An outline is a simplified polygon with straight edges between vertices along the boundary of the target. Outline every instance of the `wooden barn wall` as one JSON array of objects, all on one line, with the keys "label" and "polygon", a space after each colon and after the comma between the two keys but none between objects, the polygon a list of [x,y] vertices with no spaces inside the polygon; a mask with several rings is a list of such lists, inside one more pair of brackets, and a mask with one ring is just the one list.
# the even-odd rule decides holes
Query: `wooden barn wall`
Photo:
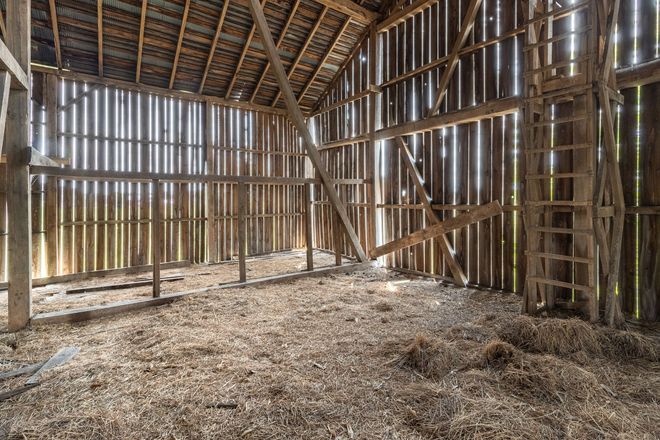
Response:
[{"label": "wooden barn wall", "polygon": [[[469,206],[499,200],[505,209],[502,215],[449,234],[449,238],[471,283],[492,288],[521,292],[525,275],[524,230],[521,213],[525,167],[520,142],[520,114],[513,114],[439,129],[404,137],[416,160],[440,218],[453,217]],[[622,90],[626,102],[618,108],[617,127],[620,160],[628,209],[623,247],[622,276],[619,290],[626,314],[645,320],[657,320],[660,312],[660,136],[660,118],[656,110],[660,97],[660,83]],[[391,29],[378,35],[377,85],[382,89],[376,100],[379,111],[377,130],[424,118],[433,101],[444,67],[435,67],[450,51],[469,2],[465,0],[441,0]],[[523,7],[521,0],[484,0],[441,108],[441,112],[452,111],[493,100],[522,95]],[[368,89],[369,36],[321,103],[321,111],[311,122],[321,145],[346,138],[346,145],[323,151],[335,176],[368,176],[368,167],[359,161],[368,157]],[[377,243],[386,243],[428,225],[413,185],[392,139],[378,143],[376,158]],[[622,1],[617,37],[616,62],[621,69],[660,58],[660,8],[655,0]],[[431,240],[382,258],[386,265],[446,277],[451,277],[435,240]],[[332,216],[328,208],[315,218],[315,246],[332,250]],[[368,213],[368,184],[360,184],[341,194],[351,210]],[[562,170],[559,163],[554,165],[554,173]],[[553,191],[562,191],[556,184]]]},{"label": "wooden barn wall", "polygon": [[[69,160],[71,168],[143,172],[206,174],[206,103],[131,91],[69,80],[58,80],[59,107],[56,150],[47,145],[45,109],[41,102],[32,101],[32,146],[43,152],[55,152],[57,156]],[[47,276],[48,219],[57,214],[59,275],[142,265],[151,263],[151,210],[153,185],[148,183],[78,181],[62,179],[57,182],[56,207],[47,208],[46,177],[34,176],[32,185],[33,239],[33,276]],[[226,107],[214,104],[208,136],[211,143],[216,173],[222,175],[303,177],[305,160],[295,128],[284,116]],[[162,239],[161,252],[163,262],[188,260],[194,263],[206,261],[211,252],[216,252],[216,260],[227,260],[237,255],[237,219],[238,209],[235,184],[216,183],[214,211],[216,219],[217,249],[207,249],[206,227],[208,229],[205,185],[201,183],[166,183],[161,184]],[[252,255],[303,247],[304,243],[302,186],[260,184],[249,184],[247,214],[248,255]],[[0,281],[6,281],[7,251],[5,192],[3,183],[0,195]]]}]

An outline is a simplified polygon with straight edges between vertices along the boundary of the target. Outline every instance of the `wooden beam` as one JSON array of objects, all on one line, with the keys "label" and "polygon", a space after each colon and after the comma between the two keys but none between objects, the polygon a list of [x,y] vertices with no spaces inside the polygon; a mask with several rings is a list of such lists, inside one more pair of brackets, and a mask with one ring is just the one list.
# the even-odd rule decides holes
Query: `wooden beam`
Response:
[{"label": "wooden beam", "polygon": [[0,10],[0,32],[1,32],[3,37],[5,38],[7,37],[7,33],[6,26],[2,10]]},{"label": "wooden beam", "polygon": [[617,89],[622,90],[642,86],[658,82],[660,82],[660,58],[650,61],[625,68],[619,69],[616,72]]},{"label": "wooden beam", "polygon": [[399,239],[378,247],[371,252],[371,256],[375,258],[418,244],[424,241],[446,233],[486,219],[502,213],[502,209],[498,201],[494,201],[485,205],[480,206],[460,215],[415,232]]},{"label": "wooden beam", "polygon": [[[423,178],[416,166],[414,157],[401,137],[396,137],[395,142],[399,149],[400,153],[409,175],[413,181],[417,193],[431,224],[436,225],[440,223],[440,219],[432,208],[432,199],[426,190],[424,186]],[[451,271],[456,284],[462,287],[467,285],[468,279],[457,260],[456,255],[448,239],[444,233],[437,236],[440,248]],[[435,272],[432,267],[431,272]]]},{"label": "wooden beam", "polygon": [[[8,237],[8,281],[9,285],[8,300],[8,326],[10,331],[18,330],[28,325],[32,312],[31,294],[32,286],[32,220],[30,178],[28,166],[22,162],[23,150],[29,145],[30,125],[29,111],[30,103],[30,92],[28,87],[23,90],[15,90],[10,94],[8,115],[6,127]],[[31,0],[7,0],[7,45],[21,70],[30,78],[31,36]]]},{"label": "wooden beam", "polygon": [[[293,20],[293,19],[300,4],[300,0],[296,0],[293,6],[286,22],[279,36],[276,44],[276,48],[279,49]],[[253,102],[256,97],[270,66],[270,61],[268,61],[260,76],[259,80],[257,82],[249,102]]]},{"label": "wooden beam", "polygon": [[[238,75],[251,44],[255,33],[257,28],[256,23],[253,23],[240,56],[237,64],[225,94],[225,99],[229,99],[231,95],[232,90],[238,78]],[[261,7],[265,6],[266,0],[261,0]]]},{"label": "wooden beam", "polygon": [[299,103],[301,102],[309,88],[312,85],[320,71],[331,54],[332,54],[340,40],[343,34],[350,24],[350,17],[344,23],[337,33],[330,45],[326,50],[324,55],[311,75],[309,79],[299,94],[297,101]]},{"label": "wooden beam", "polygon": [[366,261],[368,257],[362,247],[348,216],[344,205],[340,198],[326,169],[307,126],[303,115],[297,103],[280,58],[275,47],[266,19],[258,0],[249,0],[250,10],[263,38],[267,53],[273,67],[291,119],[302,138],[311,162],[318,172],[323,184],[330,202],[339,215],[345,231],[354,250],[360,261]]},{"label": "wooden beam", "polygon": [[[138,50],[136,68],[136,73],[135,82],[138,83],[140,82],[144,40],[144,35],[145,31],[146,19],[148,7],[148,0],[142,0],[141,12],[140,21],[140,27],[138,41]],[[49,0],[52,2],[55,0]]]},{"label": "wooden beam", "polygon": [[174,84],[177,69],[183,40],[185,33],[191,0],[186,0],[182,17],[181,25],[172,69],[169,82],[169,89],[172,89]]},{"label": "wooden beam", "polygon": [[[137,84],[131,81],[126,81],[108,78],[102,78],[92,75],[70,71],[59,71],[55,68],[36,64],[32,66],[32,71],[54,74],[61,78],[86,82],[121,88],[128,91],[156,94],[160,96],[172,97],[184,99],[189,101],[204,102],[209,102],[223,106],[248,110],[264,112],[271,114],[286,115],[286,110],[282,109],[273,108],[269,106],[258,105],[243,101],[228,100],[215,96],[197,94],[143,84]],[[0,47],[3,45],[0,39]]]},{"label": "wooden beam", "polygon": [[378,14],[350,0],[315,0],[319,3],[329,8],[342,13],[352,18],[356,21],[366,25],[370,24],[378,18]]},{"label": "wooden beam", "polygon": [[11,85],[11,74],[7,71],[0,71],[0,155],[2,155],[6,130],[7,114],[8,110]]},{"label": "wooden beam", "polygon": [[461,50],[465,44],[471,30],[474,25],[475,19],[480,6],[483,0],[470,0],[461,28],[458,34],[448,61],[442,75],[436,95],[435,102],[427,116],[433,116],[439,109],[447,92],[447,88],[452,77],[459,60]]},{"label": "wooden beam", "polygon": [[56,59],[57,66],[60,70],[62,67],[62,61],[60,41],[59,28],[55,0],[49,0],[49,9],[52,29],[54,38],[54,42]]},{"label": "wooden beam", "polygon": [[398,136],[418,133],[450,126],[464,124],[489,118],[493,118],[518,112],[521,107],[521,100],[517,97],[511,97],[486,102],[482,104],[464,108],[453,112],[445,113],[428,118],[416,121],[408,122],[376,131],[376,140],[384,140]]},{"label": "wooden beam", "polygon": [[75,309],[69,309],[60,311],[41,313],[34,316],[30,322],[34,325],[38,325],[77,322],[134,311],[149,307],[172,303],[177,300],[191,295],[205,293],[217,290],[250,287],[256,287],[262,285],[270,285],[274,283],[289,282],[301,279],[340,273],[349,273],[367,269],[373,265],[370,261],[365,263],[353,264],[320,268],[314,270],[271,276],[249,280],[242,283],[230,283],[161,296],[157,298],[144,298],[117,302]]},{"label": "wooden beam", "polygon": [[304,208],[305,218],[304,222],[305,226],[305,239],[306,249],[307,271],[313,271],[313,240],[312,219],[313,215],[312,194],[312,188],[310,184],[306,184],[304,192]]},{"label": "wooden beam", "polygon": [[[292,64],[290,65],[289,70],[287,74],[287,79],[289,80],[293,74],[304,55],[320,26],[328,10],[328,8],[324,6],[320,14],[317,18],[315,24],[308,35],[303,45],[298,52],[298,53]],[[271,106],[275,106],[281,96],[282,93],[280,89],[277,93],[271,105]]]},{"label": "wooden beam", "polygon": [[12,77],[12,88],[14,89],[29,90],[29,79],[25,69],[22,69],[20,64],[16,57],[12,53],[7,45],[0,39],[0,70],[8,71]]},{"label": "wooden beam", "polygon": [[212,62],[216,52],[217,46],[221,36],[223,26],[226,16],[229,4],[229,0],[225,0],[218,20],[215,33],[207,59],[201,82],[197,92],[202,95],[205,85]]},{"label": "wooden beam", "polygon": [[104,75],[103,45],[103,0],[97,0],[97,24],[98,46],[98,73],[99,77],[103,77]]},{"label": "wooden beam", "polygon": [[[210,264],[218,261],[216,211],[215,207],[216,203],[216,184],[209,181],[206,185],[206,197],[207,233],[207,243],[208,255],[207,260]],[[205,108],[205,140],[206,172],[207,175],[216,175],[213,132],[214,121],[213,118],[213,105],[207,102]]]}]

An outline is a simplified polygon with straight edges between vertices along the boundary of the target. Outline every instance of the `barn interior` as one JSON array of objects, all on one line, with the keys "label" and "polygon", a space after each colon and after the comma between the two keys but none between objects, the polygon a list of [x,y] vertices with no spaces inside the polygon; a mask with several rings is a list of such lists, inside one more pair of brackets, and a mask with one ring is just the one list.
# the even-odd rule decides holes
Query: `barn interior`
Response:
[{"label": "barn interior", "polygon": [[0,413],[0,438],[477,439],[660,438],[660,111],[660,1],[647,0],[0,0]]}]

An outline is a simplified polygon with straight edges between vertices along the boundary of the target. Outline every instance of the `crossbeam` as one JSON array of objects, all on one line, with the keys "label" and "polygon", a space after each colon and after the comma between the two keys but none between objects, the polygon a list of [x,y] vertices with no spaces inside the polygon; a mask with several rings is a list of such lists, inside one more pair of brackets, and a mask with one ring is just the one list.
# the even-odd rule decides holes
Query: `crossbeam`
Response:
[{"label": "crossbeam", "polygon": [[461,214],[455,217],[415,232],[406,236],[383,245],[376,248],[371,251],[372,258],[376,258],[420,243],[451,231],[462,228],[468,225],[482,221],[502,213],[502,208],[498,200],[475,208],[466,213]]}]

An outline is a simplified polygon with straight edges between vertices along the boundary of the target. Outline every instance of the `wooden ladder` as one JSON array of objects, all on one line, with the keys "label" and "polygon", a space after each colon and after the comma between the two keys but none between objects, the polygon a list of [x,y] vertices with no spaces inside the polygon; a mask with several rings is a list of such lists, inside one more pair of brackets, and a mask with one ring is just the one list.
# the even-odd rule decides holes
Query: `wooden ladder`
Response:
[{"label": "wooden ladder", "polygon": [[594,19],[595,0],[576,0],[572,2],[563,2],[560,8],[555,1],[540,0],[526,11],[526,33],[524,49],[524,111],[523,136],[526,170],[525,174],[524,211],[527,273],[524,293],[523,312],[535,313],[539,306],[550,309],[563,304],[571,308],[581,309],[592,320],[598,319],[596,241],[593,223],[595,205],[594,192],[597,167],[597,105],[593,88],[594,75],[597,62]]}]

